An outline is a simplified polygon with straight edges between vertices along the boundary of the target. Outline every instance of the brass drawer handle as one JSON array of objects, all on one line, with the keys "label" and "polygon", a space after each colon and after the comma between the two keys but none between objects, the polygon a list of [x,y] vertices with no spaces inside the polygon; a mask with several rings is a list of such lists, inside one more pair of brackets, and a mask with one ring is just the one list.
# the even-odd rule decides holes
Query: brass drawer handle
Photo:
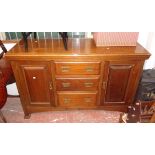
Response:
[{"label": "brass drawer handle", "polygon": [[83,100],[87,103],[91,103],[92,102],[92,98],[86,98]]},{"label": "brass drawer handle", "polygon": [[93,86],[93,83],[91,82],[88,82],[84,83],[85,87],[88,87],[86,88],[91,87]]},{"label": "brass drawer handle", "polygon": [[61,69],[62,72],[69,72],[70,67],[66,66],[62,66]]},{"label": "brass drawer handle", "polygon": [[71,84],[66,82],[67,83],[63,82],[62,85],[65,89],[66,88],[70,87]]},{"label": "brass drawer handle", "polygon": [[86,70],[86,72],[93,72],[93,68],[91,67],[87,67]]},{"label": "brass drawer handle", "polygon": [[65,104],[66,104],[70,103],[71,99],[67,98],[64,98],[63,100]]}]

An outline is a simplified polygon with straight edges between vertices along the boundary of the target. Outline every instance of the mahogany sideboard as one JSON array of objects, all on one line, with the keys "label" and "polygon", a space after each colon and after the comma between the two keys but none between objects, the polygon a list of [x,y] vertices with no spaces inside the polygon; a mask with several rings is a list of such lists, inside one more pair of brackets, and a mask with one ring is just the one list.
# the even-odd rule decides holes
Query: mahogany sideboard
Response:
[{"label": "mahogany sideboard", "polygon": [[25,118],[29,117],[31,113],[44,111],[78,109],[102,109],[109,110],[126,111],[128,106],[133,103],[143,68],[144,61],[150,57],[150,53],[139,44],[135,46],[107,47],[97,47],[92,39],[68,39],[68,51],[65,50],[61,39],[51,39],[43,40],[28,40],[28,49],[25,50],[23,42],[21,41],[9,52],[6,55],[6,59],[10,61],[15,77],[23,109],[25,114]]}]

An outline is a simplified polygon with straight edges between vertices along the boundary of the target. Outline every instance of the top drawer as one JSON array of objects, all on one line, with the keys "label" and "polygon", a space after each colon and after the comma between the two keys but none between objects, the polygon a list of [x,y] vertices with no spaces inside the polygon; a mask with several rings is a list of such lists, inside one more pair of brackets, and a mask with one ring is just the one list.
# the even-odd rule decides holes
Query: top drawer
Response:
[{"label": "top drawer", "polygon": [[56,68],[56,74],[59,75],[72,75],[70,74],[75,75],[98,75],[100,71],[100,62],[55,62]]}]

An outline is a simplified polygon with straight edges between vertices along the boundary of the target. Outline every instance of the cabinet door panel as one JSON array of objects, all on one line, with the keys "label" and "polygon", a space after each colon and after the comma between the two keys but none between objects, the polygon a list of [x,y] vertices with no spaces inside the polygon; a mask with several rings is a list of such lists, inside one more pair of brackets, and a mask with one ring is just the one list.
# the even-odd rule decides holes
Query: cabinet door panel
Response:
[{"label": "cabinet door panel", "polygon": [[100,105],[103,106],[120,106],[125,105],[123,106],[131,105],[134,100],[135,95],[138,87],[139,81],[142,71],[143,62],[141,61],[107,61],[104,66],[103,75],[101,95]]},{"label": "cabinet door panel", "polygon": [[22,78],[23,78],[25,84],[22,85],[26,87],[26,88],[29,99],[31,105],[39,104],[40,105],[48,105],[53,104],[53,93],[50,89],[52,88],[51,83],[52,85],[49,72],[50,74],[50,64],[49,67],[47,62],[47,64],[43,64],[39,63],[37,64],[35,63],[31,65],[25,65],[27,64],[21,65],[21,66],[23,74]]},{"label": "cabinet door panel", "polygon": [[47,79],[45,67],[41,66],[43,67],[24,67],[24,70],[26,79],[29,92],[31,99],[32,102],[49,102],[50,100],[49,94],[47,93],[48,91],[48,82],[47,84],[48,79]]},{"label": "cabinet door panel", "polygon": [[131,70],[133,65],[110,65],[109,68],[109,72],[107,85],[106,98],[105,97],[106,102],[124,102],[124,99],[125,95],[129,80]]}]

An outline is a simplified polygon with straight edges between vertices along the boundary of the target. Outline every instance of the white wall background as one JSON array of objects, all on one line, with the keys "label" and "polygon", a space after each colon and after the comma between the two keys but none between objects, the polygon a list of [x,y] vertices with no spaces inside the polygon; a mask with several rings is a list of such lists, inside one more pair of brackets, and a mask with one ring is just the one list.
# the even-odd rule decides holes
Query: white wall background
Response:
[{"label": "white wall background", "polygon": [[138,41],[142,46],[143,44],[143,48],[144,47],[151,53],[151,57],[147,60],[146,61],[144,65],[144,69],[151,69],[155,67],[155,32],[139,32],[139,36]]},{"label": "white wall background", "polygon": [[6,38],[5,32],[0,32],[0,38],[1,40],[5,40]]}]

